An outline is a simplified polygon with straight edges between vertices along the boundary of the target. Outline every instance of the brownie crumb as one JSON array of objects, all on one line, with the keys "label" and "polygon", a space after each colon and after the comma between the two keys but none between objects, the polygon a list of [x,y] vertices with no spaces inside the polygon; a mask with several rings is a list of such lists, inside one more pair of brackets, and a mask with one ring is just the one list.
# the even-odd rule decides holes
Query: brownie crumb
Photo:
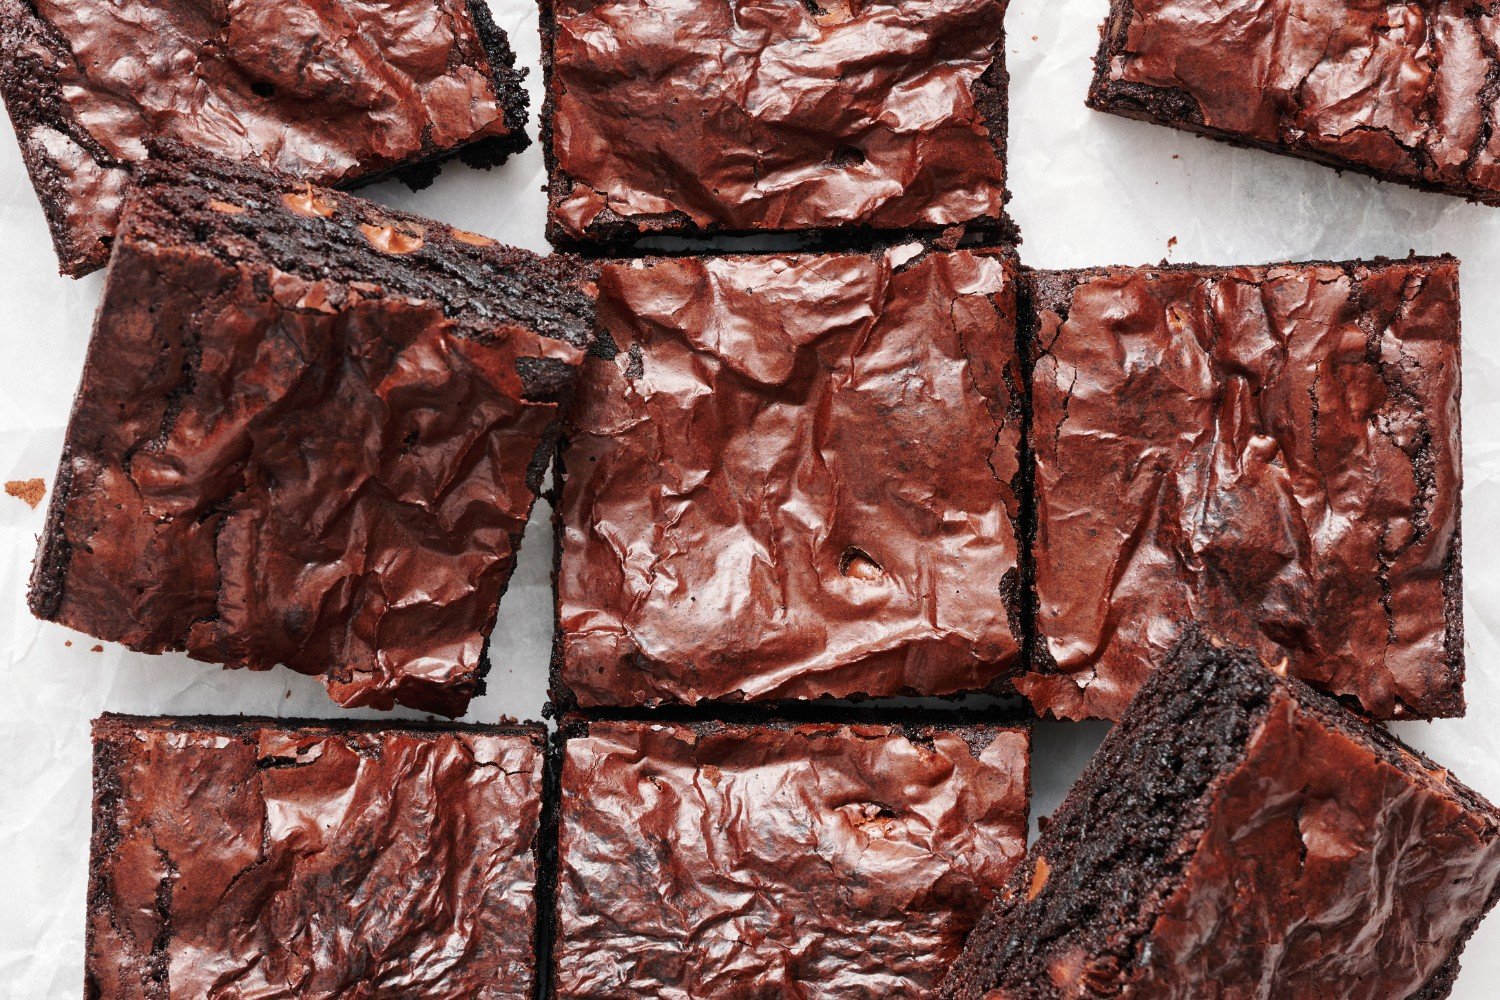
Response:
[{"label": "brownie crumb", "polygon": [[5,485],[6,493],[21,500],[33,509],[38,507],[46,493],[46,485],[44,480],[39,477],[26,480],[17,480],[7,481]]}]

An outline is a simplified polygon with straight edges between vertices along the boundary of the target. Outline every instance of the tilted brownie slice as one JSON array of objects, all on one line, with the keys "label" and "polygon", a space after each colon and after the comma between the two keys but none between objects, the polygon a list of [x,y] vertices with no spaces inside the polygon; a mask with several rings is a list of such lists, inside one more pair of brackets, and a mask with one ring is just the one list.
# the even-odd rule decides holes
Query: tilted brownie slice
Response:
[{"label": "tilted brownie slice", "polygon": [[1030,743],[1026,727],[972,721],[926,724],[586,721],[564,720],[552,993],[559,1000],[614,997],[744,998],[926,997],[936,987],[989,898],[1024,853],[1028,821]]},{"label": "tilted brownie slice", "polygon": [[437,1000],[528,1000],[533,996],[545,730],[535,725],[435,728],[239,718],[175,719],[106,715],[94,725],[94,823],[88,897],[86,996],[98,1000],[220,996],[295,997],[315,1000],[374,995]]},{"label": "tilted brownie slice", "polygon": [[1458,953],[1494,900],[1500,876],[1500,812],[1437,765],[1318,693],[1263,666],[1253,652],[1192,634],[1175,652],[1172,663],[1146,684],[978,925],[940,995],[951,1000],[1053,1000],[1115,997],[1187,1000],[1211,997],[1377,1000],[1447,997],[1458,968]]},{"label": "tilted brownie slice", "polygon": [[154,140],[172,140],[204,152],[263,165],[320,184],[348,184],[395,172],[418,184],[431,178],[437,160],[457,154],[474,165],[493,165],[526,146],[527,101],[509,44],[482,0],[402,0],[373,4],[350,0],[238,0],[231,4],[206,4],[185,0],[0,0],[0,89],[49,223],[63,272],[77,276],[104,265],[120,218],[130,172]]},{"label": "tilted brownie slice", "polygon": [[1013,232],[1005,213],[1007,76],[1004,61],[1005,0],[920,0],[875,4],[857,0],[758,0],[540,0],[546,89],[542,131],[549,172],[549,237],[557,244],[626,252],[643,235],[793,231],[824,236],[879,230],[934,230],[957,225],[988,234]]},{"label": "tilted brownie slice", "polygon": [[1500,11],[1493,2],[1472,3],[1444,0],[1418,4],[1353,3],[1346,0],[1112,0],[1088,101],[1096,109],[1177,128],[1240,145],[1284,153],[1400,183],[1500,205]]},{"label": "tilted brownie slice", "polygon": [[558,513],[558,628],[553,697],[562,706],[593,706],[955,694],[999,688],[1020,659],[1021,374],[1016,352],[1016,263],[1011,250],[939,252],[906,247],[863,254],[674,259],[603,266],[599,279],[601,340],[589,357],[561,450],[562,498]]},{"label": "tilted brownie slice", "polygon": [[388,708],[395,704],[459,715],[482,686],[485,641],[555,439],[559,406],[566,400],[592,330],[592,304],[571,261],[543,258],[354,198],[219,163],[161,163],[142,166],[106,284],[33,577],[29,602],[36,615],[148,653],[179,649],[211,662],[263,670],[279,663],[323,678],[340,703]]},{"label": "tilted brownie slice", "polygon": [[1380,717],[1449,717],[1464,713],[1460,541],[1460,319],[1457,260],[1441,257],[1389,262],[1311,263],[1245,267],[1108,268],[1030,274],[1033,429],[1036,487],[1035,581],[1037,601],[1035,660],[1016,683],[1038,709],[1066,717],[1119,716],[1136,689],[1176,642],[1178,622],[1196,618],[1272,661],[1287,657],[1291,673]]}]

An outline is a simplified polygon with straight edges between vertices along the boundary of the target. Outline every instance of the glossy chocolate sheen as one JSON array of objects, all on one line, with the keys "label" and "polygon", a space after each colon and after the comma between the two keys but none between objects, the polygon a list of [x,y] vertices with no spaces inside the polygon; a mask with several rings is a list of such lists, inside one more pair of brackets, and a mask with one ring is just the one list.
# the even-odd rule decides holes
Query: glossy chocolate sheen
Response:
[{"label": "glossy chocolate sheen", "polygon": [[94,726],[95,813],[90,875],[86,996],[94,1000],[160,1000],[213,996],[300,1000],[385,996],[432,1000],[520,1000],[533,996],[538,835],[545,733],[540,727],[468,727],[444,731],[367,726],[343,727],[254,719],[176,720],[104,716]]},{"label": "glossy chocolate sheen", "polygon": [[1133,693],[1176,641],[1179,621],[1196,617],[1236,643],[1251,645],[1270,663],[1286,657],[1294,674],[1381,717],[1460,715],[1464,708],[1460,559],[1459,307],[1456,260],[1439,258],[1380,264],[1314,264],[1235,268],[1116,269],[1037,274],[1033,435],[1037,485],[1036,574],[1038,647],[1036,663],[1016,684],[1037,708],[1064,717],[1119,717]]},{"label": "glossy chocolate sheen", "polygon": [[1029,789],[1029,735],[1026,729],[976,725],[954,728],[875,725],[767,725],[592,722],[567,742],[563,767],[553,994],[559,1000],[589,997],[738,998],[927,997],[958,953],[968,928],[1025,850]]},{"label": "glossy chocolate sheen", "polygon": [[1207,825],[1177,886],[1162,903],[1125,996],[1191,1000],[1202,996],[1203,984],[1244,983],[1247,997],[1320,999],[1335,982],[1340,998],[1375,1000],[1412,996],[1444,969],[1455,947],[1463,941],[1500,881],[1500,834],[1493,808],[1479,815],[1447,787],[1447,773],[1437,770],[1430,781],[1403,772],[1307,711],[1282,690],[1248,747],[1244,761],[1216,787]]},{"label": "glossy chocolate sheen", "polygon": [[1096,108],[1306,158],[1415,186],[1500,204],[1500,6],[1493,1],[1428,0],[1389,3],[1372,0],[1115,0],[1098,57],[1089,103]]},{"label": "glossy chocolate sheen", "polygon": [[1004,0],[840,0],[820,6],[795,0],[543,0],[548,69],[550,234],[555,241],[626,240],[643,232],[801,230],[854,226],[884,229],[933,228],[977,222],[992,228],[1002,225],[1005,190]]},{"label": "glossy chocolate sheen", "polygon": [[610,344],[588,357],[561,451],[566,475],[559,515],[558,702],[589,706],[915,694],[944,695],[990,688],[1013,668],[1019,656],[1018,530],[1020,481],[1020,374],[1015,351],[1016,271],[1010,251],[928,253],[906,248],[863,255],[679,259],[602,267],[598,318]]},{"label": "glossy chocolate sheen", "polygon": [[[141,195],[118,240],[75,408],[29,599],[36,615],[142,651],[185,650],[198,659],[257,670],[280,664],[322,678],[341,705],[389,708],[398,703],[456,717],[481,688],[484,646],[541,478],[538,456],[550,453],[563,393],[534,394],[571,378],[524,379],[524,367],[546,364],[571,377],[583,351],[500,313],[511,274],[544,271],[550,262],[333,192],[204,181],[197,204],[172,185]],[[296,275],[257,258],[289,247],[309,257]],[[400,287],[454,289],[455,317],[439,299],[402,294]],[[362,246],[362,257],[319,243],[326,231]],[[485,298],[461,283],[486,277],[498,291]],[[370,281],[339,279],[351,266]],[[580,294],[559,284],[553,298]],[[173,212],[197,212],[177,226]],[[213,236],[194,238],[200,222]]]},{"label": "glossy chocolate sheen", "polygon": [[81,274],[104,264],[119,219],[131,165],[145,158],[151,140],[168,139],[226,158],[251,161],[321,184],[339,184],[377,175],[473,146],[476,157],[493,163],[524,144],[525,101],[508,45],[483,6],[462,0],[237,0],[223,5],[179,0],[0,0],[0,84],[29,169],[44,202],[65,273]]},{"label": "glossy chocolate sheen", "polygon": [[[1140,910],[1090,920],[1090,928],[1107,927],[1104,948],[1085,946],[1082,933],[1049,940],[1045,976],[1011,970],[987,992],[984,984],[952,989],[973,972],[968,955],[942,995],[952,1000],[1086,1000],[1200,1000],[1206,996],[1250,1000],[1439,1000],[1450,992],[1460,950],[1494,900],[1500,877],[1500,812],[1436,765],[1383,734],[1372,734],[1338,707],[1281,681],[1273,690],[1233,765],[1213,780],[1201,803],[1176,805],[1203,811],[1171,861],[1172,880],[1125,904]],[[1003,941],[1011,928],[1048,908],[1047,894],[1072,891],[1073,873],[1048,861],[1044,837],[1003,889],[1006,915],[983,932],[990,940]],[[1142,745],[1120,751],[1128,759],[1150,759],[1166,748]],[[1053,818],[1067,825],[1087,775]],[[1197,748],[1178,746],[1171,753],[1196,754]],[[1130,938],[1131,924],[1145,931]]]}]

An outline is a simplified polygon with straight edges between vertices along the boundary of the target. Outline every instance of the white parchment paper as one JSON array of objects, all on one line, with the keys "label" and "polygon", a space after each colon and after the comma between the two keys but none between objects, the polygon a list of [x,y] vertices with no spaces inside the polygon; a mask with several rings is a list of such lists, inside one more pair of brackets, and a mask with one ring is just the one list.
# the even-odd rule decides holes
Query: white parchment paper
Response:
[{"label": "white parchment paper", "polygon": [[[1082,103],[1106,0],[1014,0],[1008,21],[1011,92],[1010,181],[1027,264],[1052,267],[1173,260],[1221,264],[1451,252],[1463,258],[1464,325],[1465,560],[1470,712],[1464,720],[1398,726],[1402,735],[1490,797],[1500,799],[1500,675],[1500,574],[1500,211],[1399,188],[1275,155],[1238,150],[1169,130],[1089,112]],[[177,656],[143,656],[31,619],[25,607],[26,581],[45,510],[0,493],[0,998],[74,998],[81,994],[90,797],[89,721],[103,711],[338,716],[342,714],[315,680],[281,669],[265,673],[227,672]],[[58,276],[43,219],[8,128],[0,131],[0,481],[43,478],[50,487],[101,284],[99,274],[77,282]],[[494,637],[488,695],[473,702],[470,720],[537,716],[544,702],[550,638],[550,511],[539,503]],[[453,164],[423,193],[387,184],[366,192],[382,201],[545,252],[542,155],[535,146],[499,170],[483,173]],[[1102,724],[1040,725],[1035,743],[1036,814],[1055,806],[1103,734]],[[1485,1000],[1500,992],[1500,917],[1484,924],[1466,954],[1455,998]],[[490,0],[523,65],[530,66],[534,114],[541,86],[535,8],[526,0]]]}]

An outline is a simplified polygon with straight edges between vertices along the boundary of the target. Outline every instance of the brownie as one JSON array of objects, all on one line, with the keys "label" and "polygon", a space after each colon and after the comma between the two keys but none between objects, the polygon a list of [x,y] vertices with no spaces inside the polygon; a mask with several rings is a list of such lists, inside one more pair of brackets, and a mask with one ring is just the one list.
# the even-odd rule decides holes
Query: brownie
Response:
[{"label": "brownie", "polygon": [[106,282],[32,580],[29,602],[35,615],[145,652],[182,650],[207,661],[263,670],[279,663],[323,679],[343,705],[389,708],[396,703],[456,716],[482,688],[484,645],[556,437],[559,408],[567,399],[593,325],[592,305],[573,261],[543,258],[348,196],[266,175],[250,167],[162,160],[141,166]]},{"label": "brownie", "polygon": [[94,819],[88,897],[86,997],[95,1000],[136,998],[397,996],[427,1000],[529,998],[535,989],[541,798],[546,736],[540,725],[425,728],[244,718],[178,719],[106,715],[94,724]]},{"label": "brownie", "polygon": [[1452,0],[1397,4],[1327,0],[1112,0],[1088,101],[1093,108],[1251,147],[1280,152],[1404,184],[1500,206],[1500,8],[1491,0],[1475,3]]},{"label": "brownie", "polygon": [[1009,249],[945,252],[906,247],[860,254],[685,258],[600,266],[599,342],[589,354],[561,447],[554,702],[565,708],[958,694],[999,688],[1020,661],[1022,593],[1018,560],[1022,380],[1015,341],[1017,266]]},{"label": "brownie", "polygon": [[49,223],[63,273],[77,276],[103,266],[120,220],[131,171],[155,140],[170,140],[229,159],[251,161],[319,184],[348,185],[396,172],[417,186],[430,180],[438,160],[458,154],[474,166],[494,165],[529,144],[524,130],[528,104],[507,38],[495,24],[484,0],[239,0],[231,4],[173,0],[0,0],[0,89]]},{"label": "brownie", "polygon": [[975,232],[1014,234],[1004,211],[1007,89],[1003,22],[1008,0],[914,0],[877,4],[852,0],[540,0],[546,87],[542,132],[550,179],[548,236],[555,244],[626,253],[642,238],[665,233],[697,236],[795,231],[820,242],[858,240],[871,231],[965,228]]},{"label": "brownie", "polygon": [[1464,666],[1460,560],[1460,320],[1457,260],[1442,256],[1393,262],[1280,264],[1257,267],[1108,268],[1030,274],[1035,526],[1036,645],[1018,685],[1038,709],[1063,717],[1119,717],[1134,692],[1175,643],[1179,622],[1196,617],[1271,661],[1285,658],[1293,674],[1379,717],[1461,716]]},{"label": "brownie", "polygon": [[668,722],[565,720],[551,996],[560,1000],[589,997],[770,998],[929,997],[990,897],[1024,853],[1028,823],[1029,731],[1022,727],[974,722],[955,724]]},{"label": "brownie", "polygon": [[940,994],[950,1000],[1038,1000],[1103,997],[1436,1000],[1449,994],[1462,945],[1494,901],[1500,874],[1500,813],[1439,766],[1295,679],[1286,679],[1264,667],[1253,652],[1192,633],[1138,694],[976,928]]}]

